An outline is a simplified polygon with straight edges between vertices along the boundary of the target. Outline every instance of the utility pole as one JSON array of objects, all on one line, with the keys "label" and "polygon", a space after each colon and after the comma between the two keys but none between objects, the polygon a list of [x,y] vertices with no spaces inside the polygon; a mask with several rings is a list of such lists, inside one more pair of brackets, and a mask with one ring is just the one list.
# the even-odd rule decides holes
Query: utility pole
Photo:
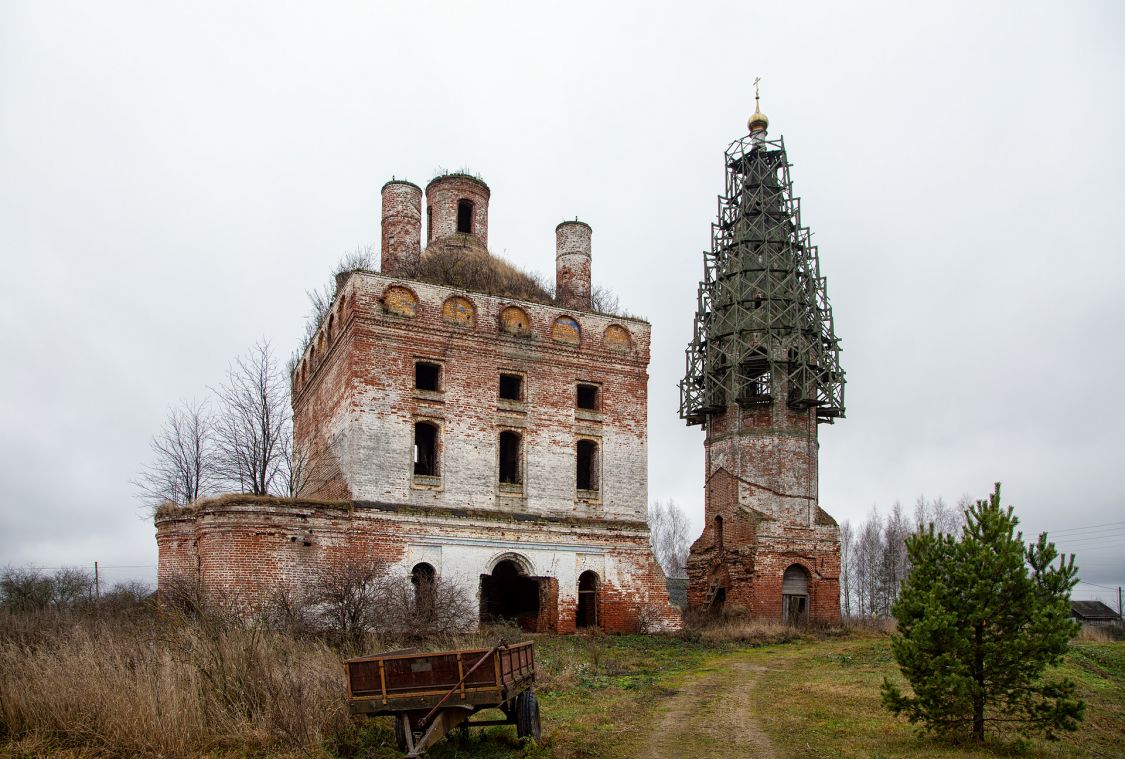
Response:
[{"label": "utility pole", "polygon": [[100,582],[98,561],[94,561],[94,566],[95,592],[95,601],[98,602],[100,601]]},{"label": "utility pole", "polygon": [[1120,585],[1118,589],[1119,601],[1119,623],[1121,623],[1125,617],[1122,616],[1123,589]]}]

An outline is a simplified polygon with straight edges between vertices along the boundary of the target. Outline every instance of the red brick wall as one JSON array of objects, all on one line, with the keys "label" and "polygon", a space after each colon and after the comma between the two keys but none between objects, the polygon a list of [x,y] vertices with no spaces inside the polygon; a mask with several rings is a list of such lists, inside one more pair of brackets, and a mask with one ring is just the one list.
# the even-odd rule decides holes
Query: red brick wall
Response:
[{"label": "red brick wall", "polygon": [[[808,570],[809,620],[817,623],[839,621],[840,554],[838,528],[833,520],[819,508],[817,497],[817,429],[813,410],[795,411],[780,403],[771,405],[742,409],[734,405],[711,421],[705,443],[708,479],[705,494],[706,528],[691,548],[688,566],[689,581],[688,602],[692,608],[706,605],[715,586],[725,589],[726,606],[741,606],[754,617],[780,619],[782,578],[786,569],[795,564]],[[717,540],[716,517],[723,517],[722,544]]]},{"label": "red brick wall", "polygon": [[[352,557],[378,557],[391,563],[393,571],[405,575],[421,557],[437,567],[438,574],[461,586],[479,604],[479,575],[485,573],[495,550],[487,546],[442,547],[439,555],[420,555],[419,547],[459,541],[479,544],[481,534],[496,543],[508,543],[535,561],[533,574],[550,578],[548,595],[555,603],[540,614],[543,631],[574,632],[577,606],[577,574],[592,566],[600,570],[599,617],[602,628],[611,632],[634,632],[641,616],[673,628],[679,624],[678,612],[668,604],[663,576],[649,550],[643,524],[621,525],[611,528],[599,524],[517,518],[344,503],[331,505],[285,499],[228,496],[156,518],[161,584],[175,577],[198,581],[205,592],[252,609],[266,602],[275,591],[310,584],[319,568]],[[561,568],[559,562],[570,562],[571,572],[558,571],[559,578],[543,570]],[[596,552],[601,564],[589,564],[591,552]]]}]

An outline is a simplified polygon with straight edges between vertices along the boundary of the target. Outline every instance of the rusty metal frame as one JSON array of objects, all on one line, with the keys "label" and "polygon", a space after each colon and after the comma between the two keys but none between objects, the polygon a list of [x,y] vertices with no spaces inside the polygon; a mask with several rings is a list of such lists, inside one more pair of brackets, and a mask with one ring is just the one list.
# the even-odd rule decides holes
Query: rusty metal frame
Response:
[{"label": "rusty metal frame", "polygon": [[801,220],[800,200],[794,195],[784,140],[749,135],[733,142],[725,151],[726,192],[718,198],[717,220],[712,226],[712,249],[704,254],[704,276],[699,286],[693,338],[687,349],[685,376],[680,383],[680,415],[689,425],[700,424],[734,404],[745,406],[767,405],[782,401],[794,409],[814,408],[818,423],[844,417],[844,373],[840,364],[840,340],[836,337],[825,277],[821,276],[818,250]]}]

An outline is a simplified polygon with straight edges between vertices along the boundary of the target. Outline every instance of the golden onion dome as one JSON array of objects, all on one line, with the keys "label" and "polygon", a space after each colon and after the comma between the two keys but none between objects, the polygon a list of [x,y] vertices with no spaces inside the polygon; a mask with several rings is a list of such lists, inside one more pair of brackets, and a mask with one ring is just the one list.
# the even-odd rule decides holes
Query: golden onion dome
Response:
[{"label": "golden onion dome", "polygon": [[755,112],[753,113],[748,122],[748,127],[750,132],[753,133],[767,130],[770,121],[766,115],[756,108]]}]

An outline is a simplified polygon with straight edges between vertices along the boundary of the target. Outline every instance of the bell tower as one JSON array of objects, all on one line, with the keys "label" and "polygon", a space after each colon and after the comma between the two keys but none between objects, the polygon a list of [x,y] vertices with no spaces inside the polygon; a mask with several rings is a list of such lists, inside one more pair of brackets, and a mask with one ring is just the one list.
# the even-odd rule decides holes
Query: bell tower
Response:
[{"label": "bell tower", "polygon": [[801,218],[799,199],[794,196],[784,139],[768,137],[769,119],[761,112],[757,93],[748,135],[733,142],[725,152],[726,183],[712,231],[712,249],[704,254],[704,277],[699,286],[693,338],[686,352],[686,374],[680,385],[680,416],[690,425],[700,425],[705,433],[706,528],[692,547],[688,564],[689,606],[714,611],[738,606],[752,616],[795,622],[839,620],[840,538],[836,522],[820,506],[818,495],[818,426],[844,417],[844,375],[839,358],[840,350],[817,250]]}]

